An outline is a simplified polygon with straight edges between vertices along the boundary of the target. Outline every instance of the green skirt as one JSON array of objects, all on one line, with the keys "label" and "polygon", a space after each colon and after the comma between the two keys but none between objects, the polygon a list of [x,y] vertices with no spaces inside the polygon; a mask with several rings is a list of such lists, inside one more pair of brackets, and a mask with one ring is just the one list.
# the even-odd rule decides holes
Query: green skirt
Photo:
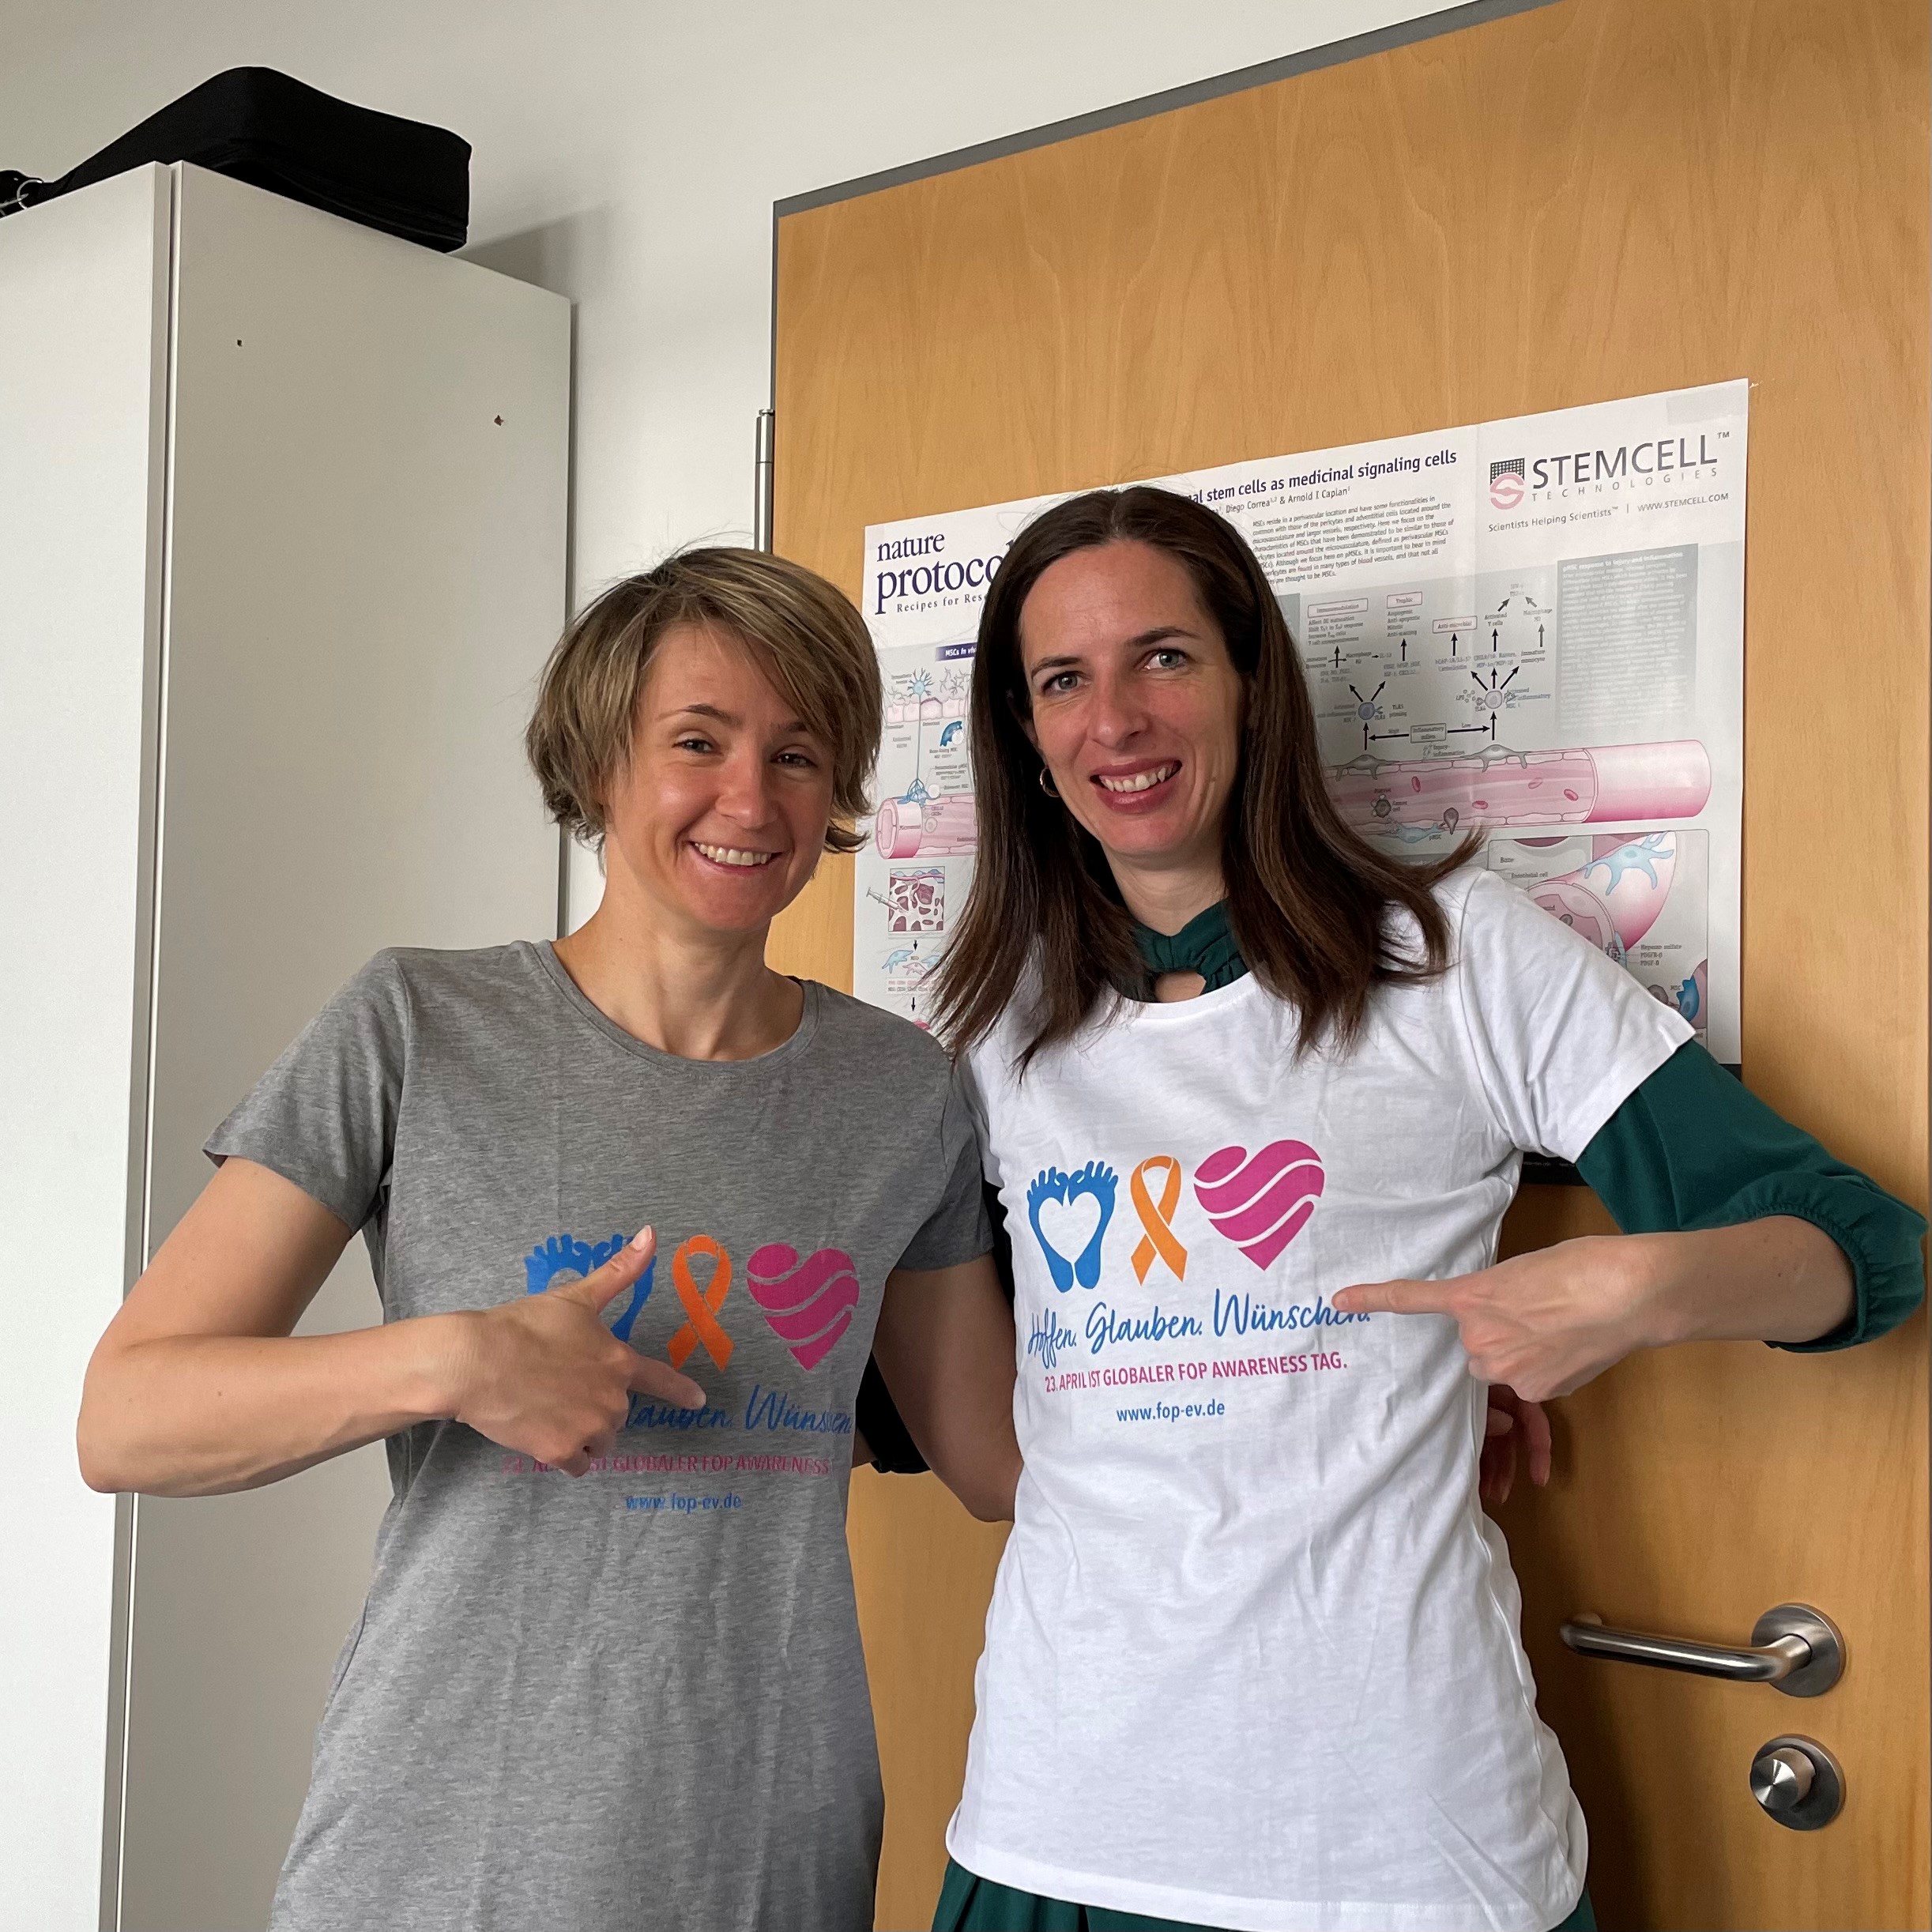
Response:
[{"label": "green skirt", "polygon": [[[949,1859],[932,1932],[1210,1932],[1206,1929],[1124,1911],[1048,1899],[980,1879]],[[1553,1932],[1596,1932],[1596,1924],[1587,1889],[1574,1910]]]}]

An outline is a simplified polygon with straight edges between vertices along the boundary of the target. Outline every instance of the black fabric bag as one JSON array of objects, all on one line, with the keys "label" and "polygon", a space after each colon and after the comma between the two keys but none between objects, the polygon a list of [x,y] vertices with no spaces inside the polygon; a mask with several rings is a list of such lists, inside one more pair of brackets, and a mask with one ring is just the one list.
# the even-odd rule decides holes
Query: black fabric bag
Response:
[{"label": "black fabric bag", "polygon": [[461,247],[468,229],[469,145],[447,130],[349,104],[273,70],[242,66],[203,83],[58,180],[42,181],[13,171],[0,171],[0,213],[10,213],[149,163],[189,162],[443,252]]}]

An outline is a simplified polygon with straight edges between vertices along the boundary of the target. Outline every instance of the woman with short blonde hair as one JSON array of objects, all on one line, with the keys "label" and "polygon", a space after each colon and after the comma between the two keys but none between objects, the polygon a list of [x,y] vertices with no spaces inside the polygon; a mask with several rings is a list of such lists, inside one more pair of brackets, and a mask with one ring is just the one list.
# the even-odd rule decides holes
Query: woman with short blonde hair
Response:
[{"label": "woman with short blonde hair", "polygon": [[[550,812],[601,849],[608,886],[597,913],[567,939],[458,952],[385,951],[359,972],[209,1139],[217,1173],[156,1256],[95,1353],[79,1428],[83,1473],[95,1487],[190,1496],[255,1486],[385,1437],[394,1485],[363,1616],[343,1652],[272,1919],[277,1932],[605,1932],[699,1926],[736,1932],[869,1925],[883,1804],[843,1529],[857,1388],[872,1346],[925,1453],[981,1515],[1011,1512],[1012,1328],[989,1263],[975,1137],[944,1053],[912,1026],[765,964],[767,928],[828,851],[849,849],[881,715],[876,664],[861,619],[832,586],[775,557],[707,548],[613,585],[572,623],[549,661],[527,742]],[[382,1301],[381,1324],[344,1335],[291,1337],[302,1311],[356,1230],[367,1240]]]},{"label": "woman with short blonde hair", "polygon": [[814,572],[766,552],[719,547],[683,553],[650,571],[611,585],[571,626],[551,656],[525,740],[549,812],[567,832],[595,845],[604,837],[601,803],[613,773],[629,757],[637,700],[654,653],[666,633],[679,625],[712,629],[737,638],[826,748],[833,778],[826,850],[850,853],[864,842],[853,824],[868,809],[866,788],[882,730],[883,702],[875,653],[862,619],[844,594]]}]

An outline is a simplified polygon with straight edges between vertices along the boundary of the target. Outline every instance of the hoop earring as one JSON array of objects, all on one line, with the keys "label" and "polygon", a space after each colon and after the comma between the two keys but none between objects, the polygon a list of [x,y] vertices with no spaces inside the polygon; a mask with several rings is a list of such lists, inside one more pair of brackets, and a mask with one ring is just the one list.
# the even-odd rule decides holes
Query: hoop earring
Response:
[{"label": "hoop earring", "polygon": [[1043,763],[1038,774],[1038,781],[1041,789],[1049,798],[1058,801],[1060,797],[1053,785],[1045,766]]}]

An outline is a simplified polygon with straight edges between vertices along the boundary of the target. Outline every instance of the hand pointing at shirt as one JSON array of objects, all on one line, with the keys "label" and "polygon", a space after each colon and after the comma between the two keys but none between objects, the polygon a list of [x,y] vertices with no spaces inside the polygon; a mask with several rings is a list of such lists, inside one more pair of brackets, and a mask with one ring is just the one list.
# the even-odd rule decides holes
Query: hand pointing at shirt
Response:
[{"label": "hand pointing at shirt", "polygon": [[1569,1393],[1636,1350],[1692,1340],[1745,1339],[1805,1343],[1836,1329],[1851,1314],[1855,1300],[1851,1268],[1837,1243],[1807,1221],[1776,1215],[1728,1227],[1680,1233],[1579,1238],[1510,1259],[1466,1276],[1432,1281],[1400,1280],[1350,1286],[1332,1297],[1341,1312],[1447,1316],[1456,1321],[1472,1375],[1534,1401]]},{"label": "hand pointing at shirt", "polygon": [[648,1227],[592,1274],[462,1317],[452,1361],[454,1418],[504,1447],[520,1451],[574,1477],[608,1451],[625,1422],[634,1391],[681,1408],[700,1407],[706,1399],[701,1387],[666,1364],[639,1354],[612,1334],[601,1319],[606,1308],[646,1272],[655,1257],[655,1232]]}]

